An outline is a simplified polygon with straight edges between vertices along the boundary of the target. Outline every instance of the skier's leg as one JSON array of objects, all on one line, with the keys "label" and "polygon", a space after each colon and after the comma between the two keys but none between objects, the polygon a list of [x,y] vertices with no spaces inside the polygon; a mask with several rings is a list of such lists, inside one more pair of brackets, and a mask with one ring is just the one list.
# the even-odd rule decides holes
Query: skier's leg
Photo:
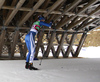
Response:
[{"label": "skier's leg", "polygon": [[29,67],[29,60],[31,52],[30,47],[30,34],[27,34],[25,38],[25,40],[27,47],[28,51],[29,51],[26,57],[26,63],[25,68],[28,69]]},{"label": "skier's leg", "polygon": [[30,35],[31,39],[30,37],[31,48],[31,52],[30,59],[29,64],[30,62],[29,69],[32,70],[39,70],[37,68],[33,67],[33,61],[35,53],[35,42],[34,37],[35,39],[35,34],[33,34],[31,33]]},{"label": "skier's leg", "polygon": [[30,48],[31,54],[30,55],[30,59],[29,63],[33,63],[34,56],[35,52],[35,42],[34,37],[36,37],[32,35],[32,32],[30,35]]}]

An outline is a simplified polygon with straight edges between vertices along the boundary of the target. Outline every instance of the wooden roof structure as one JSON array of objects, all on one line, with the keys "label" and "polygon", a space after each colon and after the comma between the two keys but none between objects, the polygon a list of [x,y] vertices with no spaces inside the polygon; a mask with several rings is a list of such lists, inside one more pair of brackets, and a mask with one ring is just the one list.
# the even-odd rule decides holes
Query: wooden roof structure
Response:
[{"label": "wooden roof structure", "polygon": [[[53,20],[53,24],[51,29],[46,28],[48,27],[43,27],[39,33],[38,36],[40,36],[36,38],[40,39],[36,41],[36,51],[35,56],[38,57],[39,49],[40,47],[44,57],[48,57],[51,49],[53,56],[53,57],[57,58],[59,57],[59,53],[62,52],[63,57],[68,57],[71,52],[73,57],[77,57],[84,42],[88,32],[100,26],[100,0],[0,0],[0,58],[6,58],[2,55],[5,51],[8,55],[8,56],[5,57],[12,59],[15,58],[14,53],[16,52],[16,48],[20,53],[20,57],[18,58],[25,58],[25,56],[27,52],[27,50],[24,39],[25,35],[30,29],[32,25],[33,22],[37,20],[39,15],[43,15],[46,19],[47,24],[48,23],[52,20]],[[74,43],[78,33],[81,33],[82,35],[77,46],[76,52],[73,48]],[[65,50],[63,46],[63,45],[67,45],[67,49]],[[58,46],[56,50],[55,49],[54,45],[57,45]],[[44,45],[47,45],[47,48],[45,49],[44,50]],[[71,35],[71,38],[69,38],[69,35]],[[56,44],[54,42],[56,39]],[[45,39],[43,38],[45,35]],[[43,42],[46,41],[45,43]]]}]

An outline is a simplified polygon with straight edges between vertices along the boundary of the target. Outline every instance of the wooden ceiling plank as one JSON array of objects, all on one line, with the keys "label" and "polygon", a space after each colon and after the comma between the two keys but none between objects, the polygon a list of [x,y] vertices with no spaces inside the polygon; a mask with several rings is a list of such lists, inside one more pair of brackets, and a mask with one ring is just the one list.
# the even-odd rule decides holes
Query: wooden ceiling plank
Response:
[{"label": "wooden ceiling plank", "polygon": [[9,25],[9,24],[16,14],[25,1],[26,0],[20,0],[16,6],[16,7],[12,12],[8,18],[6,20],[4,24],[5,26]]},{"label": "wooden ceiling plank", "polygon": [[39,0],[32,9],[33,10],[29,12],[26,16],[22,16],[22,18],[20,19],[23,19],[19,22],[18,26],[20,26],[25,22],[26,22],[29,17],[42,5],[45,0]]},{"label": "wooden ceiling plank", "polygon": [[77,30],[80,30],[85,28],[91,24],[92,23],[98,20],[96,17],[95,19],[94,19],[86,24],[78,28]]},{"label": "wooden ceiling plank", "polygon": [[47,8],[47,13],[42,16],[46,17],[56,8],[65,0],[57,0],[48,10]]},{"label": "wooden ceiling plank", "polygon": [[72,20],[76,17],[83,12],[89,8],[87,7],[89,7],[95,3],[99,1],[97,0],[91,0],[89,3],[80,10],[79,10],[75,16],[71,16],[71,17],[67,19],[67,16],[63,18],[64,19],[60,21],[56,27],[56,29],[60,28],[67,24],[68,22]]},{"label": "wooden ceiling plank", "polygon": [[0,9],[1,9],[5,1],[6,0],[0,0]]},{"label": "wooden ceiling plank", "polygon": [[[26,12],[30,11],[29,12],[33,9],[30,8],[22,7],[18,10],[21,11],[28,11]],[[41,13],[45,13],[43,14],[47,13],[46,9],[38,9],[34,12]],[[54,10],[49,14],[60,15],[62,14],[62,12],[55,10]],[[3,6],[2,9],[15,10],[15,7],[7,6]],[[74,16],[76,14],[71,12],[67,12],[63,15],[72,16]],[[79,14],[78,16],[83,17],[88,17],[88,15],[86,14],[81,14],[83,13]],[[100,18],[98,16],[94,16],[95,18]],[[92,17],[93,17],[93,16],[89,16]],[[38,14],[38,16],[39,16],[39,15]],[[55,18],[54,17],[54,19],[55,19]]]},{"label": "wooden ceiling plank", "polygon": [[64,15],[70,10],[78,4],[80,4],[78,3],[82,1],[81,0],[77,0],[79,1],[75,0],[71,5],[67,6],[61,14],[61,15],[55,17],[54,20],[55,18],[54,22],[58,19],[62,17]]}]

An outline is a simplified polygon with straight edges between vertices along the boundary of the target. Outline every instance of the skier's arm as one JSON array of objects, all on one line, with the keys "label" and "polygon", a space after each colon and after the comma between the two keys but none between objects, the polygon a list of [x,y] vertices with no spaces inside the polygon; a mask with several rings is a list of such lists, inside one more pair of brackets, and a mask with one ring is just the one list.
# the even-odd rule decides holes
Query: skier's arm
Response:
[{"label": "skier's arm", "polygon": [[40,26],[44,26],[51,27],[52,23],[53,22],[47,23],[41,21],[40,24]]}]

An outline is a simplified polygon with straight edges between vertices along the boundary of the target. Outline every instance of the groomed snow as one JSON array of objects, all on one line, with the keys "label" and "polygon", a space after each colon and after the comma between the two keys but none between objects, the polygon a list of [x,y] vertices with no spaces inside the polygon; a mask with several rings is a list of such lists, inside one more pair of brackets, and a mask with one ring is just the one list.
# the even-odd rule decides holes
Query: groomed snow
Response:
[{"label": "groomed snow", "polygon": [[69,58],[67,59],[45,59],[42,61],[42,65],[41,66],[39,65],[40,61],[41,60],[35,61],[34,60],[34,65],[40,69],[41,70],[35,71],[33,70],[31,71],[24,68],[25,62],[25,60],[0,60],[0,82],[100,82],[100,58]]}]

